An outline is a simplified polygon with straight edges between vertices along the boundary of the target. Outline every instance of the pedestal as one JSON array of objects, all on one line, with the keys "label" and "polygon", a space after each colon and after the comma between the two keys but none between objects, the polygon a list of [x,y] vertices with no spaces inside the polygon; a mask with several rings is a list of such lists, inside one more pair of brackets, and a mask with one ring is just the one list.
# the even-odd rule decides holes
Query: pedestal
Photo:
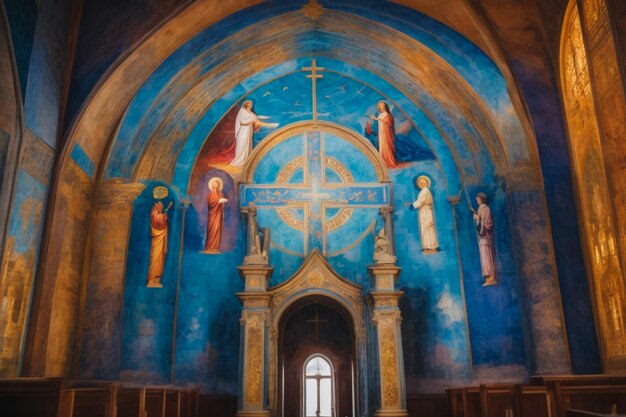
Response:
[{"label": "pedestal", "polygon": [[267,362],[266,358],[268,350],[267,341],[269,310],[271,294],[267,292],[267,284],[274,268],[262,266],[243,266],[238,269],[245,282],[245,291],[237,294],[244,305],[240,321],[242,327],[241,342],[242,349],[240,363],[241,367],[240,392],[237,417],[267,417],[271,414],[267,409],[267,390],[266,386]]},{"label": "pedestal", "polygon": [[392,264],[370,267],[369,271],[373,279],[372,288],[370,294],[373,306],[373,322],[376,327],[378,350],[378,363],[380,383],[380,408],[375,412],[375,416],[382,417],[404,417],[408,416],[406,408],[406,393],[403,363],[403,354],[400,324],[401,316],[398,306],[398,300],[402,295],[402,291],[395,291],[395,284],[401,269]]}]

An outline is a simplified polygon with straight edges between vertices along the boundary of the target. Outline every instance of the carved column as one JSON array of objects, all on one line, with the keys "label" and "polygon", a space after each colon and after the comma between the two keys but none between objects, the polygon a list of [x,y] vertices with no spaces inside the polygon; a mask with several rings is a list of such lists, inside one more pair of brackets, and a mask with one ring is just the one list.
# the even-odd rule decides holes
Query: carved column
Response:
[{"label": "carved column", "polygon": [[[102,225],[98,227],[92,226],[90,243],[85,249],[88,253],[89,260],[85,294],[84,308],[82,318],[78,325],[78,336],[82,346],[98,346],[98,349],[81,349],[80,363],[85,365],[79,368],[75,366],[80,377],[94,377],[97,373],[110,379],[116,379],[119,374],[122,326],[121,315],[124,299],[125,272],[127,260],[127,248],[131,227],[130,227],[135,199],[147,188],[143,183],[125,183],[117,179],[104,182],[101,186],[93,215],[92,225]],[[77,354],[74,358],[75,365],[79,364],[79,358]]]},{"label": "carved column", "polygon": [[271,294],[267,292],[267,285],[274,268],[264,266],[242,266],[238,268],[245,283],[245,291],[237,294],[244,305],[240,321],[242,328],[241,334],[240,383],[239,401],[237,417],[267,417],[271,414],[268,409],[267,389],[268,353],[268,333],[269,305],[271,298]]},{"label": "carved column", "polygon": [[[513,250],[520,286],[527,331],[530,335],[528,346],[531,359],[531,372],[538,374],[558,374],[571,372],[559,285],[550,229],[543,192],[533,172],[523,170],[515,171],[511,170],[505,173],[507,202]],[[580,299],[576,308],[582,308],[584,303]]]},{"label": "carved column", "polygon": [[373,308],[373,322],[376,327],[378,354],[378,360],[380,391],[380,399],[379,408],[374,415],[378,417],[404,417],[408,416],[406,408],[406,392],[403,362],[403,353],[400,324],[401,320],[401,314],[398,305],[398,299],[402,296],[403,292],[395,290],[395,283],[400,272],[400,268],[392,264],[378,265],[368,268],[373,279],[371,297]]}]

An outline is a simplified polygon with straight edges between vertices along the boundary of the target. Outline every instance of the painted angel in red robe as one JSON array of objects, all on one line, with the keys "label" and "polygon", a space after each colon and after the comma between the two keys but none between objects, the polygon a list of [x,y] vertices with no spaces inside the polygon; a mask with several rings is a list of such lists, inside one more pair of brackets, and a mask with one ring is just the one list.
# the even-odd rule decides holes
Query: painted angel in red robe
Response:
[{"label": "painted angel in red robe", "polygon": [[380,101],[377,103],[378,115],[376,116],[372,115],[369,117],[373,120],[366,124],[366,132],[368,136],[374,133],[372,129],[372,121],[375,120],[378,122],[378,132],[377,132],[379,147],[379,151],[388,168],[397,168],[397,164],[395,154],[395,141],[396,137],[395,132],[394,119],[388,106],[385,101]]}]

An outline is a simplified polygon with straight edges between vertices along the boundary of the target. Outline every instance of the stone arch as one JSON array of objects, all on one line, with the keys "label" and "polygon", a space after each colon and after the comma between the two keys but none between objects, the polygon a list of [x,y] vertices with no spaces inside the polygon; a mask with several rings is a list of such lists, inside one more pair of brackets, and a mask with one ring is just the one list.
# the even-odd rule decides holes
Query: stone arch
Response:
[{"label": "stone arch", "polygon": [[[107,205],[120,203],[119,198],[109,195],[109,190],[132,188],[134,184],[122,184],[115,178],[103,180],[104,166],[114,135],[122,116],[142,85],[170,55],[199,33],[223,19],[251,5],[248,1],[229,2],[227,6],[210,4],[203,2],[192,2],[158,27],[131,51],[114,63],[93,91],[70,128],[55,174],[55,181],[50,199],[50,225],[46,233],[47,240],[63,234],[63,227],[69,224],[74,241],[62,241],[61,260],[51,254],[51,249],[44,249],[42,256],[42,285],[46,288],[53,286],[57,276],[68,276],[75,282],[85,281],[83,285],[87,285],[105,276],[116,289],[123,280],[123,254],[115,254],[115,259],[107,259],[107,266],[94,261],[103,258],[90,242],[104,241],[113,243],[126,240],[128,231],[123,231],[117,235],[107,234],[105,228],[96,225],[109,221],[106,211]],[[94,167],[92,175],[86,174],[72,159],[71,154],[77,147],[87,155]],[[116,222],[127,217],[127,201],[117,208],[120,215]],[[52,357],[71,355],[70,351],[49,352]],[[517,99],[513,98],[514,107],[523,119],[523,113]],[[534,144],[529,133],[526,138],[531,142],[531,156]],[[523,122],[524,129],[530,131],[530,123]],[[509,71],[505,66],[501,66],[503,73]],[[44,353],[49,348],[44,346],[40,348]],[[80,330],[76,346],[80,345]],[[408,42],[420,43],[408,38]],[[296,50],[288,58],[296,56]],[[505,74],[504,80],[512,79]]]},{"label": "stone arch", "polygon": [[[365,358],[366,352],[366,333],[364,319],[364,297],[362,291],[362,287],[343,278],[337,274],[327,262],[321,252],[314,250],[299,269],[291,278],[269,290],[270,297],[268,324],[270,330],[269,351],[269,396],[271,409],[277,409],[280,394],[278,384],[279,346],[278,346],[280,326],[290,309],[302,305],[306,300],[317,299],[326,300],[348,316],[346,322],[354,328],[355,356],[356,363]],[[356,384],[361,386],[361,390],[366,390],[366,384]]]},{"label": "stone arch", "polygon": [[277,335],[279,323],[287,310],[293,305],[309,297],[325,297],[332,300],[348,312],[353,322],[356,335],[362,336],[364,331],[363,312],[363,299],[361,286],[353,283],[341,277],[333,270],[320,252],[315,249],[296,273],[286,281],[269,290],[272,295],[270,319],[271,323],[272,337]]}]

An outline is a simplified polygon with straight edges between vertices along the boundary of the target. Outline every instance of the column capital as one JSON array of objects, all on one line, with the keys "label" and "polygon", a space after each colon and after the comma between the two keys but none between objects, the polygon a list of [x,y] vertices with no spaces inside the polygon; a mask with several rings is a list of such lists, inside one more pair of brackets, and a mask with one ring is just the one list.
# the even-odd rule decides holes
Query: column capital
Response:
[{"label": "column capital", "polygon": [[241,277],[244,281],[245,287],[245,292],[265,292],[267,289],[269,280],[273,272],[274,268],[269,266],[257,265],[243,265],[238,267],[239,272]]},{"label": "column capital", "polygon": [[272,295],[268,292],[240,292],[236,294],[240,299],[245,309],[268,309]]},{"label": "column capital", "polygon": [[373,303],[375,309],[382,308],[397,308],[399,298],[405,293],[401,291],[390,291],[374,290],[370,292],[370,296]]},{"label": "column capital", "polygon": [[393,291],[399,275],[402,269],[392,264],[380,264],[382,265],[369,266],[368,270],[372,279],[372,288],[377,291]]},{"label": "column capital", "polygon": [[119,179],[104,181],[100,186],[98,193],[98,204],[106,206],[122,206],[124,207],[132,205],[135,200],[145,189],[146,185],[142,183],[126,183]]},{"label": "column capital", "polygon": [[516,191],[542,190],[541,176],[537,168],[531,167],[514,167],[512,168],[502,168],[498,170],[497,174],[501,176],[504,180],[505,186],[507,192]]}]

